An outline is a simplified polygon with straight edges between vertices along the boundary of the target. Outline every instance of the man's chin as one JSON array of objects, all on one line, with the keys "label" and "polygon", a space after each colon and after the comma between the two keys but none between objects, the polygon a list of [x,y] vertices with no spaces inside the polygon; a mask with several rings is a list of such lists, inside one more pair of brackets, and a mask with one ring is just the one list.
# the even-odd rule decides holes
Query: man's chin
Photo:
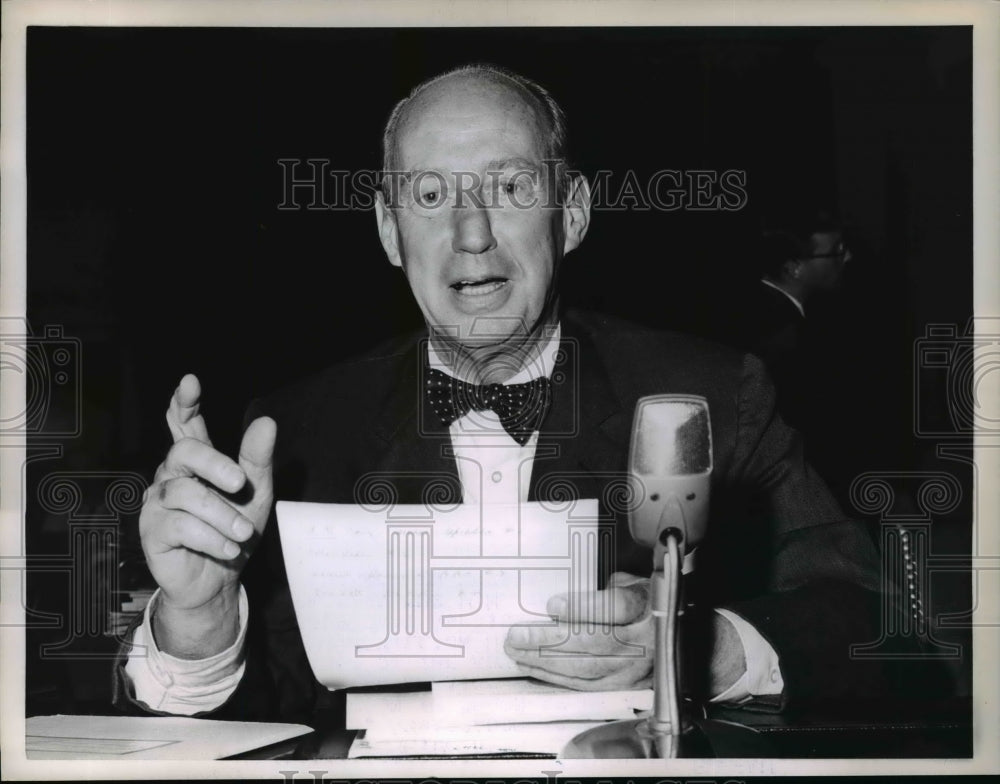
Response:
[{"label": "man's chin", "polygon": [[471,334],[465,333],[458,336],[453,334],[441,336],[444,343],[471,355],[491,353],[507,348],[511,348],[523,343],[527,336],[523,333],[491,334]]},{"label": "man's chin", "polygon": [[446,326],[437,327],[431,326],[431,331],[437,341],[460,349],[467,352],[489,352],[502,349],[519,350],[527,343],[548,339],[550,333],[543,327],[548,323],[555,323],[551,308],[544,308],[541,314],[527,314],[521,308],[507,307],[484,313],[471,315],[453,312],[451,319],[445,322]]},{"label": "man's chin", "polygon": [[462,341],[460,349],[452,352],[454,371],[459,377],[479,383],[503,383],[524,369],[538,354],[541,347],[536,339],[521,333],[507,336],[501,340],[497,338]]},{"label": "man's chin", "polygon": [[499,308],[493,311],[472,315],[465,315],[461,318],[456,318],[455,327],[444,331],[452,340],[470,349],[479,348],[499,347],[521,341],[529,336],[533,325],[528,323],[522,315],[510,315],[508,310]]}]

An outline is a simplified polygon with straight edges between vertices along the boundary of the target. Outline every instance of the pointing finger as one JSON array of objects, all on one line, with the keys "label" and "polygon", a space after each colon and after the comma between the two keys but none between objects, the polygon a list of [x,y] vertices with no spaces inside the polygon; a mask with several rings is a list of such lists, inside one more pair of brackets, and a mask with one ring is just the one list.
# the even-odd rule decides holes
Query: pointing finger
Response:
[{"label": "pointing finger", "polygon": [[185,438],[193,438],[211,445],[206,425],[200,413],[200,401],[201,391],[200,382],[194,374],[187,374],[181,380],[171,399],[166,415],[168,426],[175,441]]}]

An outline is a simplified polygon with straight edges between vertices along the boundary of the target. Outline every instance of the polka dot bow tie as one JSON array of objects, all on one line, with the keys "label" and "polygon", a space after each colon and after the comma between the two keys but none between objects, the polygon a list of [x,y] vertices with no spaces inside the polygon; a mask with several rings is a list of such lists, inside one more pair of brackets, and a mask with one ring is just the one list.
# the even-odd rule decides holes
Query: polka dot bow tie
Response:
[{"label": "polka dot bow tie", "polygon": [[446,427],[472,410],[480,411],[491,410],[497,414],[504,429],[519,445],[524,446],[534,431],[539,429],[551,402],[551,384],[548,378],[539,378],[527,383],[505,385],[501,384],[478,385],[470,384],[454,378],[436,369],[428,368],[426,376],[425,387],[431,407]]}]

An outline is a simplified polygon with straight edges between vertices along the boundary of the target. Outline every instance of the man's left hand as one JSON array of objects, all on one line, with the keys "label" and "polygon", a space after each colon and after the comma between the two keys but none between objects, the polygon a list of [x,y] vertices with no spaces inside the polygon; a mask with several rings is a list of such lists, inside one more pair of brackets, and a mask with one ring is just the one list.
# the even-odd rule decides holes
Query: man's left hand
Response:
[{"label": "man's left hand", "polygon": [[654,629],[649,604],[649,580],[622,573],[614,573],[605,590],[587,593],[560,594],[549,599],[547,610],[556,622],[556,626],[515,626],[508,632],[504,650],[519,666],[526,675],[575,689],[589,691],[646,688],[652,683]]}]

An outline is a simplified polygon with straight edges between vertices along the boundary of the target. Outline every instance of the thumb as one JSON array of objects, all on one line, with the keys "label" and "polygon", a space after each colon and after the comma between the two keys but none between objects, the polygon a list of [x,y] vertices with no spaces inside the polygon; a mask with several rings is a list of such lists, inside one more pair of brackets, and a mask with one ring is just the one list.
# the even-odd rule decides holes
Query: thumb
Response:
[{"label": "thumb", "polygon": [[254,420],[245,432],[241,444],[239,458],[239,464],[256,490],[262,485],[269,489],[271,484],[272,464],[277,428],[275,421],[269,417],[261,417]]}]

